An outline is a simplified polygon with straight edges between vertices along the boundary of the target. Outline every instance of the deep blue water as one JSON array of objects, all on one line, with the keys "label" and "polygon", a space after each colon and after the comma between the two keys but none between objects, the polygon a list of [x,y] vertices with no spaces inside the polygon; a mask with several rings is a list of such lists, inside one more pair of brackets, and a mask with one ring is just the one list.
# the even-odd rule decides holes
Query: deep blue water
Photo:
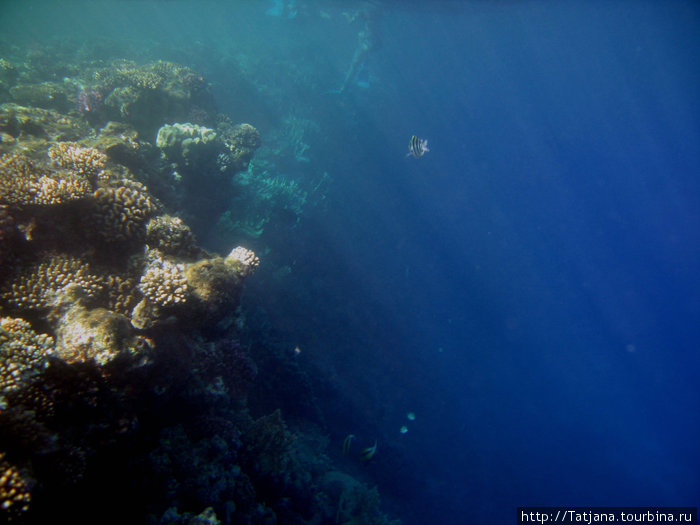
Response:
[{"label": "deep blue water", "polygon": [[[296,18],[266,16],[270,2],[213,3],[141,2],[79,4],[49,12],[30,6],[17,40],[39,38],[49,30],[85,39],[91,27],[75,28],[74,21],[93,22],[106,35],[161,48],[165,57],[197,67],[212,82],[221,110],[270,133],[278,123],[280,105],[292,108],[323,130],[311,145],[311,162],[297,167],[298,173],[326,170],[333,179],[323,207],[311,209],[296,228],[269,228],[265,238],[271,264],[293,265],[293,279],[277,287],[263,277],[250,284],[245,299],[263,310],[280,337],[302,347],[302,364],[341,391],[341,397],[322,401],[333,447],[352,431],[363,444],[378,441],[377,459],[367,467],[344,465],[380,488],[387,509],[407,523],[513,523],[518,505],[698,505],[700,492],[700,72],[700,5],[693,1],[513,2],[384,3],[375,15],[381,42],[366,57],[369,88],[354,84],[342,94],[326,93],[339,87],[354,53],[361,24],[350,24],[339,14],[355,7],[351,2],[299,2]],[[276,85],[274,104],[254,86],[234,82],[225,57],[240,46],[252,61],[298,64],[297,82]],[[420,159],[406,158],[408,139],[413,134],[428,139],[431,151]]]}]

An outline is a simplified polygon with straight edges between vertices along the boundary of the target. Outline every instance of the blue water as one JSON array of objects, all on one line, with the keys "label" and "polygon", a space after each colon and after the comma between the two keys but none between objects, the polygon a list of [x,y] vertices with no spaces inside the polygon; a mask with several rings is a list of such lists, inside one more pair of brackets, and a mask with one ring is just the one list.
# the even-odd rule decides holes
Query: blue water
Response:
[{"label": "blue water", "polygon": [[[377,457],[367,467],[338,459],[381,492],[385,509],[408,524],[513,523],[518,505],[643,505],[694,506],[700,503],[700,67],[700,4],[691,1],[523,2],[385,2],[375,15],[381,42],[367,54],[363,79],[337,94],[352,58],[361,26],[342,17],[355,3],[297,1],[293,17],[268,12],[274,2],[209,3],[163,2],[88,3],[71,12],[58,7],[32,8],[18,39],[40,38],[49,29],[85,39],[69,21],[94,22],[105,35],[160,48],[162,56],[200,69],[213,86],[221,110],[268,133],[280,122],[280,108],[289,108],[320,125],[307,162],[295,165],[299,175],[327,171],[333,179],[322,207],[312,208],[294,228],[269,226],[264,238],[269,264],[293,266],[293,279],[277,286],[265,274],[250,283],[244,300],[262,310],[278,337],[302,348],[300,363],[338,394],[319,401],[333,448],[351,431],[363,445],[378,441]],[[240,48],[251,63],[268,63],[267,90],[232,78],[230,55]],[[411,134],[428,139],[431,151],[419,159],[405,157]],[[297,72],[292,84],[269,69],[282,62]]]}]

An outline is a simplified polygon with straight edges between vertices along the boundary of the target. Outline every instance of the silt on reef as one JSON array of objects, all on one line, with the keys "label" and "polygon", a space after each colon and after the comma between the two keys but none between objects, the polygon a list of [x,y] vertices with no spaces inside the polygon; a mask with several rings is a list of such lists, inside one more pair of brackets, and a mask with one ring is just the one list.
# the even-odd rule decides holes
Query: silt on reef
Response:
[{"label": "silt on reef", "polygon": [[[140,66],[124,60],[90,73],[91,82],[65,82],[67,104],[42,102],[41,94],[58,89],[41,78],[51,68],[46,49],[25,64],[41,64],[43,73],[32,75],[0,59],[0,75],[12,85],[0,93],[0,108],[0,401],[0,519],[37,524],[64,519],[77,523],[89,522],[109,509],[113,523],[333,523],[337,522],[388,523],[371,491],[358,483],[370,497],[360,500],[330,483],[319,485],[324,474],[335,470],[311,434],[291,431],[279,411],[253,420],[245,402],[255,384],[259,369],[231,329],[243,283],[261,262],[251,250],[237,246],[226,257],[206,252],[199,244],[186,216],[194,216],[203,201],[247,165],[261,141],[256,129],[222,119],[216,129],[201,127],[215,120],[182,128],[188,114],[213,114],[213,103],[205,80],[190,69],[163,61]],[[174,139],[155,145],[157,129],[174,130]],[[173,170],[182,171],[179,183],[173,179]]]}]

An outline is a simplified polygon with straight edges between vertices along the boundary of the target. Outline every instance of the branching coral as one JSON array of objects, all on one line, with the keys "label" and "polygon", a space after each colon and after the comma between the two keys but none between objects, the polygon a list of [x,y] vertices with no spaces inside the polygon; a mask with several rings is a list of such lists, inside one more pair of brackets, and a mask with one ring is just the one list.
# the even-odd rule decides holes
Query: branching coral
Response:
[{"label": "branching coral", "polygon": [[6,155],[0,158],[0,203],[14,207],[24,207],[32,205],[54,205],[86,197],[91,192],[91,186],[88,180],[81,176],[70,173],[62,173],[46,175],[31,161],[25,157],[16,155],[10,156]]},{"label": "branching coral", "polygon": [[138,287],[148,301],[157,306],[163,308],[185,303],[189,295],[189,288],[187,280],[184,275],[184,265],[175,263],[163,258],[161,254],[152,250],[149,254],[149,262],[142,276]]},{"label": "branching coral", "polygon": [[156,213],[158,208],[144,186],[135,182],[123,179],[117,187],[112,186],[102,187],[96,190],[93,195],[95,210],[92,217],[91,225],[103,239],[112,242],[137,241],[142,240],[146,233],[145,226],[148,219]]},{"label": "branching coral", "polygon": [[47,335],[36,333],[28,322],[19,318],[1,317],[0,322],[0,395],[16,390],[24,386],[45,369],[47,357],[52,354],[53,344],[53,339]]},{"label": "branching coral", "polygon": [[179,217],[175,217],[168,215],[162,215],[154,218],[149,221],[146,227],[146,242],[151,249],[158,249],[162,254],[184,257],[189,257],[195,255],[199,250],[195,237],[190,228]]},{"label": "branching coral", "polygon": [[69,169],[78,174],[94,181],[104,169],[107,158],[104,154],[93,148],[82,147],[73,142],[58,142],[50,147],[48,151],[48,155],[56,164],[62,168]]},{"label": "branching coral", "polygon": [[108,295],[107,304],[108,308],[113,311],[128,316],[136,305],[141,299],[141,294],[138,290],[139,277],[126,276],[115,274],[110,274],[104,277],[105,286]]},{"label": "branching coral", "polygon": [[69,285],[73,284],[81,288],[87,297],[96,297],[103,289],[103,284],[100,278],[91,272],[88,264],[84,260],[62,255],[50,255],[31,265],[20,267],[0,291],[0,300],[10,306],[22,310],[42,310],[48,308],[59,292]]},{"label": "branching coral", "polygon": [[224,261],[243,277],[252,274],[259,265],[260,261],[253,251],[247,249],[241,246],[238,246],[232,250]]}]

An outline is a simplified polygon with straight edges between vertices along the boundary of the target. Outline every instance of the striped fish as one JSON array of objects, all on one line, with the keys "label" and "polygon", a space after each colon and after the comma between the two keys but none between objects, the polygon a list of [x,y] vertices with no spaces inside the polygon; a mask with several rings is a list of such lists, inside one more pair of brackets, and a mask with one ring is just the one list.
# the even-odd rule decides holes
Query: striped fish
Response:
[{"label": "striped fish", "polygon": [[375,456],[377,449],[377,442],[375,439],[374,445],[370,447],[366,448],[361,451],[360,456],[365,462],[369,462]]},{"label": "striped fish", "polygon": [[428,147],[428,141],[419,139],[417,136],[413,135],[410,139],[409,144],[409,153],[405,156],[413,156],[414,158],[418,158],[422,157],[425,153],[430,151]]}]

